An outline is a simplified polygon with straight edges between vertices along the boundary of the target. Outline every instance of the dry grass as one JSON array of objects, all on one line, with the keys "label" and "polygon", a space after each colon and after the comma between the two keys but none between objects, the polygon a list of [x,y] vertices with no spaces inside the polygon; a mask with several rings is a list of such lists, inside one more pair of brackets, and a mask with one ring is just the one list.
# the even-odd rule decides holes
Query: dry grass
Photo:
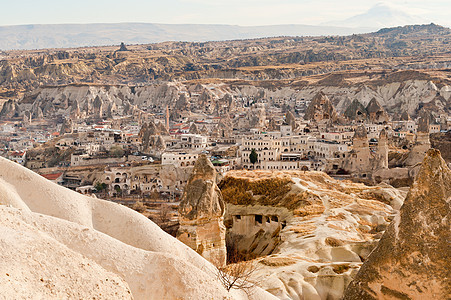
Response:
[{"label": "dry grass", "polygon": [[295,233],[299,234],[299,236],[303,236],[311,234],[313,234],[317,227],[317,226],[312,223],[313,224],[306,224],[295,226],[294,226],[290,229]]},{"label": "dry grass", "polygon": [[320,215],[325,211],[325,207],[322,205],[309,205],[311,206],[306,206],[301,208],[295,209],[293,213],[294,215],[302,217],[314,215]]},{"label": "dry grass", "polygon": [[344,243],[343,241],[333,237],[327,237],[325,240],[325,242],[326,244],[331,246],[334,247],[338,247],[343,245]]},{"label": "dry grass", "polygon": [[138,212],[143,213],[146,209],[145,205],[141,201],[137,201],[133,204],[132,209]]},{"label": "dry grass", "polygon": [[223,195],[225,202],[237,205],[252,205],[256,204],[279,207],[282,206],[286,207],[285,203],[281,202],[284,197],[291,189],[292,181],[288,178],[281,178],[277,177],[273,178],[264,178],[260,180],[252,180],[245,178],[237,178],[228,176],[223,179],[219,185]]}]

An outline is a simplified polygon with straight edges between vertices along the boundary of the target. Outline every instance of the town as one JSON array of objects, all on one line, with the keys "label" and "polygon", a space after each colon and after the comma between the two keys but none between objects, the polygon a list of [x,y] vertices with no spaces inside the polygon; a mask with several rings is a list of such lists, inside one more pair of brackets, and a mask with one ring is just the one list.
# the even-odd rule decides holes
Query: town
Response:
[{"label": "town", "polygon": [[[38,49],[40,25],[19,26],[16,30],[31,32],[33,49],[0,51],[0,253],[0,289],[5,298],[186,299],[304,299],[340,300],[401,298],[406,299],[445,299],[449,285],[449,224],[451,188],[451,76],[450,29],[433,23],[386,28],[369,33],[347,35],[287,36],[194,42],[178,40],[147,44],[108,41],[106,46]],[[182,25],[195,34],[206,35],[203,25]],[[87,24],[89,39],[96,39],[93,25]],[[114,24],[101,24],[102,35]],[[67,35],[77,25],[66,25]],[[215,25],[212,35],[224,30]],[[58,34],[49,36],[48,41],[56,41]],[[154,24],[159,32],[164,25]]]},{"label": "town", "polygon": [[107,104],[97,95],[85,100],[83,110],[75,100],[64,112],[49,107],[54,105],[48,101],[46,114],[38,107],[38,112],[17,113],[17,109],[8,111],[8,102],[3,107],[0,135],[1,155],[37,172],[49,180],[84,194],[93,194],[106,199],[132,198],[137,199],[155,198],[178,201],[199,154],[207,154],[219,174],[223,175],[230,170],[242,169],[323,171],[332,176],[376,183],[383,181],[392,184],[411,180],[414,175],[411,171],[430,147],[429,135],[451,130],[451,117],[442,114],[436,117],[422,110],[414,120],[406,112],[401,115],[389,115],[374,97],[366,107],[355,98],[341,115],[337,112],[328,97],[321,91],[309,99],[225,95],[220,99],[213,99],[214,87],[197,85],[192,90],[179,92],[173,107],[143,105],[139,108],[125,101],[123,105]]}]

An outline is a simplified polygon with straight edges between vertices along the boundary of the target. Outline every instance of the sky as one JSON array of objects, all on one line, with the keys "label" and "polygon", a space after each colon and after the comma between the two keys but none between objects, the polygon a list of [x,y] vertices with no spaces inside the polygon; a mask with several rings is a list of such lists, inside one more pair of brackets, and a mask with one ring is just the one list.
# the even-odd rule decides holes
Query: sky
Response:
[{"label": "sky", "polygon": [[[0,26],[9,25],[36,24],[85,23],[111,23],[134,22],[177,24],[209,24],[254,25],[298,24],[318,25],[326,22],[343,20],[366,11],[382,1],[374,0],[119,0],[22,0],[18,1],[6,0],[0,0],[2,11],[0,19]],[[427,21],[451,27],[451,19],[448,14],[451,10],[451,0],[392,0],[384,2],[396,7],[409,14],[418,16]]]}]

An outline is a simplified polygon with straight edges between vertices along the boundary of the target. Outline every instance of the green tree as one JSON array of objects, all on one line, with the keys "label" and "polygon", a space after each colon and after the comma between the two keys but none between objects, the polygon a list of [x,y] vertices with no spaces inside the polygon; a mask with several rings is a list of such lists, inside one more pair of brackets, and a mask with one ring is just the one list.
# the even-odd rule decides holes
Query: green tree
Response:
[{"label": "green tree", "polygon": [[123,156],[125,152],[122,147],[119,146],[118,145],[111,147],[111,148],[109,152],[111,156],[116,157],[121,157]]},{"label": "green tree", "polygon": [[252,164],[255,164],[258,160],[258,155],[255,149],[252,149],[250,155],[249,154],[249,159]]},{"label": "green tree", "polygon": [[108,186],[107,185],[106,183],[97,182],[95,185],[96,190],[100,192],[100,191],[105,190],[106,190]]}]

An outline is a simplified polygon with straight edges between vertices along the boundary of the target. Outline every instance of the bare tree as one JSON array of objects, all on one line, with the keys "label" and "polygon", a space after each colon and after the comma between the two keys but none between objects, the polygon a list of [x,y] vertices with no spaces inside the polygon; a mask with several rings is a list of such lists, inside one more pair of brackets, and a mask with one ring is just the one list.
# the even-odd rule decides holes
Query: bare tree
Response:
[{"label": "bare tree", "polygon": [[154,200],[158,200],[160,198],[160,194],[155,188],[150,194],[150,199]]},{"label": "bare tree", "polygon": [[171,210],[168,204],[164,204],[160,206],[160,209],[158,213],[158,219],[160,223],[161,224],[165,223],[169,221],[170,221],[171,217]]},{"label": "bare tree", "polygon": [[223,267],[218,267],[218,278],[228,292],[232,289],[242,290],[248,295],[252,294],[252,290],[256,284],[251,280],[252,275],[258,268],[250,261],[243,261],[236,263],[227,265]]}]

